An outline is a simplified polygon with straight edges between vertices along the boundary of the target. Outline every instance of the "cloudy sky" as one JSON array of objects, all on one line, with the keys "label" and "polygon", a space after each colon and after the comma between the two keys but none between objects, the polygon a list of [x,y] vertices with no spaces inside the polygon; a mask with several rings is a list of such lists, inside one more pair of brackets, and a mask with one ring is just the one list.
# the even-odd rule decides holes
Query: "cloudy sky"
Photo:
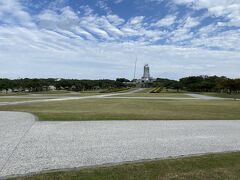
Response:
[{"label": "cloudy sky", "polygon": [[137,76],[142,77],[143,65],[147,63],[151,66],[151,75],[155,77],[165,77],[175,79],[191,75],[223,75],[235,78],[240,77],[240,0],[0,0],[0,78],[49,77],[87,79],[115,78],[120,77],[133,78],[134,61],[138,56],[137,71]]}]

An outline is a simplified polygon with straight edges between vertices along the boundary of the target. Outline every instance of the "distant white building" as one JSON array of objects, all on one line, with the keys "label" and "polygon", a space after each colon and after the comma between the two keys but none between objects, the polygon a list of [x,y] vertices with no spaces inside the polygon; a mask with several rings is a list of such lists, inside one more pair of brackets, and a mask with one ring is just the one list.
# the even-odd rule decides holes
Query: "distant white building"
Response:
[{"label": "distant white building", "polygon": [[148,64],[147,63],[144,67],[144,71],[143,76],[141,79],[141,82],[144,83],[153,82],[154,80],[150,75],[150,68]]},{"label": "distant white building", "polygon": [[145,66],[144,64],[144,69],[142,78],[140,79],[132,79],[134,80],[130,83],[127,84],[133,84],[137,86],[138,87],[149,87],[155,80],[154,78],[150,76],[150,68],[148,64],[146,64]]}]

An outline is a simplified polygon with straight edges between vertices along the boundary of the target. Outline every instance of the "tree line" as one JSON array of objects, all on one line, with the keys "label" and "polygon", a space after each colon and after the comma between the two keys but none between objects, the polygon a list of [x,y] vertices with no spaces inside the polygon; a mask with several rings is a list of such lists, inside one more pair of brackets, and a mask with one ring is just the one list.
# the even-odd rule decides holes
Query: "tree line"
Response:
[{"label": "tree line", "polygon": [[0,90],[7,90],[26,91],[26,90],[30,92],[47,91],[50,86],[54,86],[57,90],[68,90],[77,91],[92,90],[99,89],[118,88],[125,87],[124,83],[122,81],[114,80],[102,79],[104,80],[87,80],[67,79],[55,79],[51,78],[47,79],[32,79],[26,78],[24,79],[16,79],[12,80],[8,79],[0,79]]},{"label": "tree line", "polygon": [[[130,87],[134,87],[134,83],[127,79],[123,78],[119,78],[115,80],[110,80],[106,79],[100,80],[88,80],[66,79],[55,79],[51,78],[47,79],[32,79],[27,78],[23,79],[16,79],[12,80],[8,79],[0,79],[0,90],[7,90],[11,89],[12,90],[17,89],[21,91],[27,90],[30,92],[34,92],[48,90],[48,86],[54,86],[58,90],[64,90],[79,91],[101,89],[121,88]],[[182,78],[179,81],[161,78],[157,78],[153,83],[149,83],[148,87],[164,87],[170,89],[183,90],[195,92],[211,92],[234,93],[240,93],[240,79],[232,79],[222,76],[223,77],[213,76],[192,76],[188,77]]]},{"label": "tree line", "polygon": [[160,86],[171,89],[184,90],[194,92],[208,92],[229,93],[240,93],[240,79],[232,79],[222,76],[221,77],[215,76],[192,76],[188,77],[182,78],[179,81],[157,78],[153,85],[155,87]]}]

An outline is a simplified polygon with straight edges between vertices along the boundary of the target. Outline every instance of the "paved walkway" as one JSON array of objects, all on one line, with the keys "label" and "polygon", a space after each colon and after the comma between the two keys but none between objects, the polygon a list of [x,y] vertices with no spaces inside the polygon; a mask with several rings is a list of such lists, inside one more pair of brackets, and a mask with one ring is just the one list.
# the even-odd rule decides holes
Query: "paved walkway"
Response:
[{"label": "paved walkway", "polygon": [[156,100],[195,100],[199,98],[194,98],[188,97],[190,98],[186,97],[118,97],[110,96],[108,97],[102,97],[105,99],[141,99]]},{"label": "paved walkway", "polygon": [[177,156],[204,153],[230,151],[240,150],[240,121],[103,121],[69,122],[41,122],[35,121],[35,117],[26,113],[0,112],[0,179],[4,177],[48,170],[100,165],[110,163],[116,163],[146,159],[165,158],[172,156]]},{"label": "paved walkway", "polygon": [[206,100],[222,100],[226,98],[224,98],[211,96],[201,95],[199,94],[190,93],[186,94],[194,98]]}]

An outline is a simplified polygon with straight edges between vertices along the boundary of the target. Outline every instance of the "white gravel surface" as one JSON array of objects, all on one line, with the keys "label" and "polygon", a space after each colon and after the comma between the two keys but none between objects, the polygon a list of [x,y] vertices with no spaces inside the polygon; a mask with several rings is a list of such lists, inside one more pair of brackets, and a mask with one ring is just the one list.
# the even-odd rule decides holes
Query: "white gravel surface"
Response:
[{"label": "white gravel surface", "polygon": [[188,95],[194,98],[205,100],[217,100],[228,99],[230,98],[224,98],[211,96],[201,95],[199,94],[189,93],[186,95]]},{"label": "white gravel surface", "polygon": [[117,97],[111,96],[109,97],[104,97],[104,99],[136,99],[151,100],[195,100],[200,98],[193,98],[189,97],[191,98],[185,97]]},{"label": "white gravel surface", "polygon": [[240,150],[240,121],[97,121],[75,122],[43,122],[35,121],[35,117],[29,114],[24,113],[0,112],[0,178],[15,175],[19,175],[48,170],[69,168],[99,165],[109,163],[116,163],[147,159],[164,158],[175,156],[215,152],[232,151]]}]

